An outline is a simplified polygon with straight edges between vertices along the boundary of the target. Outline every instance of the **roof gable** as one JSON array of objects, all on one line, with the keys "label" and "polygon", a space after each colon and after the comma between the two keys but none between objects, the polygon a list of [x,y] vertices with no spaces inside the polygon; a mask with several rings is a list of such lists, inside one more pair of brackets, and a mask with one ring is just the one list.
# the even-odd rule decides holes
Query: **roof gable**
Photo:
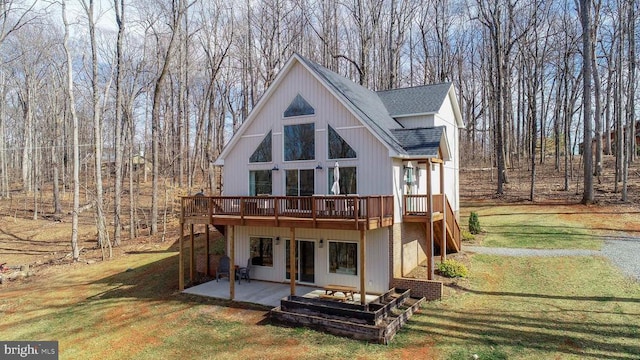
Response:
[{"label": "roof gable", "polygon": [[[295,63],[300,63],[348,109],[378,140],[389,148],[390,156],[406,157],[419,155],[429,157],[434,156],[426,153],[416,154],[421,145],[416,143],[414,147],[407,145],[423,136],[431,137],[435,135],[419,129],[405,129],[393,116],[397,117],[438,112],[448,95],[453,106],[458,126],[462,126],[459,109],[451,83],[415,87],[376,92],[367,89],[352,81],[295,53],[287,62],[274,81],[264,94],[215,162],[216,165],[223,165],[226,156],[254,119],[293,67]],[[407,135],[410,131],[421,130],[413,137]],[[413,148],[411,155],[406,149]],[[422,150],[427,151],[428,147]]]}]

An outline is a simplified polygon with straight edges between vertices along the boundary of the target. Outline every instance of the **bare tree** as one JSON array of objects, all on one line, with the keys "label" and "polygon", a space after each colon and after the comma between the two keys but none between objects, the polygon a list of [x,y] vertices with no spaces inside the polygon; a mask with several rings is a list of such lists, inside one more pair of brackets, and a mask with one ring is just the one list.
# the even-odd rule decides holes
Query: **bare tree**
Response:
[{"label": "bare tree", "polygon": [[[635,139],[636,135],[635,124],[635,87],[636,78],[635,73],[636,69],[635,48],[636,39],[635,30],[635,2],[631,2],[628,6],[627,13],[628,17],[626,23],[625,30],[627,34],[628,43],[627,47],[628,69],[628,84],[626,110],[626,129],[618,129],[618,131],[626,135],[626,145],[625,149],[626,153],[625,160],[623,163],[622,190],[622,201],[628,201],[628,185],[629,167],[635,154]],[[619,15],[622,17],[625,15]]]},{"label": "bare tree", "polygon": [[582,41],[583,45],[582,49],[583,63],[582,74],[583,72],[583,123],[584,129],[583,140],[584,178],[584,186],[582,202],[588,205],[594,201],[593,176],[592,124],[591,119],[591,83],[592,79],[591,70],[592,66],[591,55],[592,51],[591,46],[591,22],[590,18],[591,6],[591,0],[580,0],[580,14],[582,30]]},{"label": "bare tree", "polygon": [[[188,6],[185,0],[180,0],[173,3],[170,13],[168,15],[170,19],[169,42],[167,47],[161,59],[161,66],[157,74],[153,95],[152,116],[152,196],[151,223],[151,235],[156,234],[158,230],[158,204],[159,188],[160,144],[160,114],[161,100],[165,84],[165,78],[169,71],[169,67],[172,60],[175,45],[178,40],[179,28],[182,23],[182,17]],[[159,38],[160,34],[156,33],[156,37]]]},{"label": "bare tree", "polygon": [[[121,220],[122,204],[123,163],[124,152],[123,139],[124,126],[123,105],[123,81],[124,73],[123,44],[125,28],[125,0],[114,0],[114,7],[118,29],[116,44],[116,73],[115,90],[116,94],[115,105],[115,136],[114,140],[115,144],[115,173],[114,196],[114,246],[119,246],[121,242],[121,232],[122,224]],[[130,172],[130,178],[134,175]],[[133,228],[133,223],[129,225]]]},{"label": "bare tree", "polygon": [[69,46],[69,24],[66,15],[66,0],[62,0],[61,4],[62,8],[62,16],[64,27],[64,37],[63,44],[66,56],[67,82],[65,89],[67,93],[67,98],[72,120],[73,142],[73,189],[72,232],[71,244],[72,250],[72,257],[73,261],[79,261],[78,234],[78,223],[80,190],[79,167],[80,169],[79,152],[78,129],[78,118],[76,114],[73,81],[73,65],[72,58]]},{"label": "bare tree", "polygon": [[91,84],[92,96],[91,98],[94,133],[94,148],[95,170],[95,197],[96,223],[98,234],[98,244],[102,250],[103,259],[107,256],[105,253],[105,248],[109,250],[108,258],[112,257],[112,251],[110,239],[106,228],[104,212],[102,167],[102,123],[100,97],[100,90],[98,74],[98,59],[96,39],[96,29],[94,15],[94,0],[89,0],[88,4],[83,0],[82,5],[87,15],[91,48]]}]

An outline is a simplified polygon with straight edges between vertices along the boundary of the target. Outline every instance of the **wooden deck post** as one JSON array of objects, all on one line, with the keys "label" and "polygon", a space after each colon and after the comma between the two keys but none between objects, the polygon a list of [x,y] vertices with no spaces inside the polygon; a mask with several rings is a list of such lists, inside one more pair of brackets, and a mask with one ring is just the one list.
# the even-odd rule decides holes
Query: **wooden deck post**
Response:
[{"label": "wooden deck post", "polygon": [[231,225],[229,228],[229,256],[231,260],[230,263],[229,277],[230,287],[230,300],[234,300],[235,296],[235,246],[234,242],[235,232],[235,226]]},{"label": "wooden deck post", "polygon": [[289,252],[290,264],[289,263],[290,270],[290,295],[295,297],[295,280],[296,276],[295,257],[296,242],[295,233],[295,228],[291,227],[290,230],[290,247]]},{"label": "wooden deck post", "polygon": [[366,278],[365,274],[366,266],[366,237],[365,230],[360,230],[360,256],[361,260],[360,265],[360,294],[361,304],[365,306],[366,300]]},{"label": "wooden deck post", "polygon": [[431,162],[432,161],[428,160],[427,165],[427,213],[428,219],[426,228],[426,232],[427,262],[427,266],[428,280],[433,280],[433,274],[434,270],[433,263],[433,222],[432,185]]},{"label": "wooden deck post", "polygon": [[210,232],[209,225],[205,224],[206,241],[205,252],[205,260],[206,264],[205,266],[206,276],[210,276],[210,264],[209,260],[210,246]]},{"label": "wooden deck post", "polygon": [[183,221],[182,223],[181,221],[180,226],[179,249],[179,265],[178,263],[179,271],[179,291],[183,291],[184,289],[184,270],[183,249],[184,225]]},{"label": "wooden deck post", "polygon": [[190,265],[190,278],[191,284],[193,284],[195,279],[195,272],[194,263],[195,255],[194,236],[194,223],[190,224],[190,257],[189,261]]},{"label": "wooden deck post", "polygon": [[447,242],[446,238],[447,228],[447,210],[445,189],[444,162],[440,162],[439,168],[440,170],[440,186],[442,198],[443,215],[442,222],[442,236],[440,248],[441,248],[441,262],[446,261],[446,246]]}]

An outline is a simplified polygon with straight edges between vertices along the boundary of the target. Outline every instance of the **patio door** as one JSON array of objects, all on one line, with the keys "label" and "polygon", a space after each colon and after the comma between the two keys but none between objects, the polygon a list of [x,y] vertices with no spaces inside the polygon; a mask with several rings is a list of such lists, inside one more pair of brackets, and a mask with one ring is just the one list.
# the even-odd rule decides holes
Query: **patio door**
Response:
[{"label": "patio door", "polygon": [[[302,283],[315,283],[315,241],[298,240],[296,241],[295,256],[296,276],[296,280]],[[286,279],[290,281],[290,273],[289,268],[290,260],[289,256],[290,252],[290,240],[287,238],[285,245],[285,251]]]}]

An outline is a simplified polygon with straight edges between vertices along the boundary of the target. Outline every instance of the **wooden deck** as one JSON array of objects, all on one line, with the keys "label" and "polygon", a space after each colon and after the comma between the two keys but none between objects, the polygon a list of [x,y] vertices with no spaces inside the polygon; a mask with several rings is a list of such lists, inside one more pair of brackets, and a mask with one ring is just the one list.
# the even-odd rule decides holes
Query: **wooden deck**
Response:
[{"label": "wooden deck", "polygon": [[216,197],[198,196],[182,197],[181,224],[211,224],[215,226],[233,225],[250,226],[285,227],[354,230],[370,230],[385,227],[392,226],[394,221],[393,216],[394,212],[392,196],[321,196],[296,197],[284,196],[256,196],[252,197],[238,196],[222,196]]}]

